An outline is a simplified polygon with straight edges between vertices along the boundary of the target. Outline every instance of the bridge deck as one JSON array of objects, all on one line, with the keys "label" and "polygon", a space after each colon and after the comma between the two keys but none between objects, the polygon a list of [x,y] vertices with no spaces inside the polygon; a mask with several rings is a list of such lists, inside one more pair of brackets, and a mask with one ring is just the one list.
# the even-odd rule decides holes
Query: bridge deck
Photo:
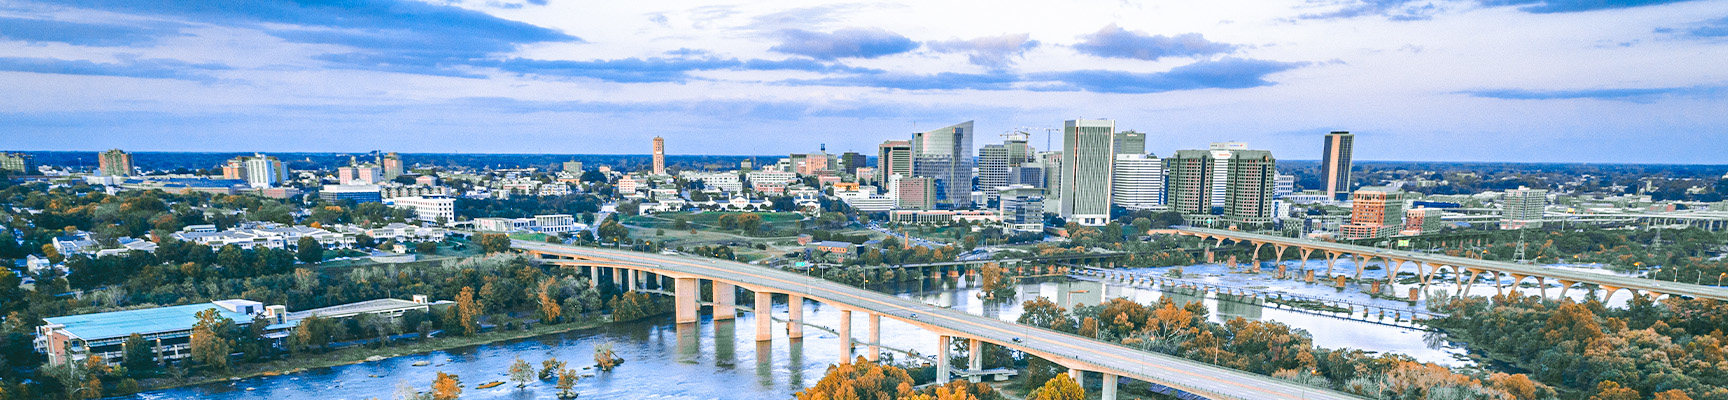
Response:
[{"label": "bridge deck", "polygon": [[1359,399],[1352,395],[1152,352],[1143,351],[1069,334],[1046,330],[970,314],[798,274],[729,261],[521,241],[512,244],[515,249],[634,265],[658,273],[731,282],[747,289],[799,295],[841,307],[875,313],[951,336],[974,338],[1037,355],[1061,364],[1160,384],[1212,399]]}]

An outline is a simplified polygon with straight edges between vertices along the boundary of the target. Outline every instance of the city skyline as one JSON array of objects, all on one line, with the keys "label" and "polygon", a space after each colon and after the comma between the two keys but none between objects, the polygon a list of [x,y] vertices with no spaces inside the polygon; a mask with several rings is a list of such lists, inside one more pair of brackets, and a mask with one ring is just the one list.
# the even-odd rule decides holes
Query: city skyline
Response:
[{"label": "city skyline", "polygon": [[[554,1],[424,3],[404,0],[353,3],[349,9],[264,5],[212,10],[181,2],[32,1],[9,4],[0,15],[0,81],[5,83],[8,150],[248,151],[309,152],[390,148],[409,153],[515,153],[640,154],[641,142],[657,135],[708,154],[776,154],[817,147],[866,153],[882,141],[969,119],[986,138],[1018,128],[1054,128],[1074,118],[1107,118],[1147,135],[1147,151],[1161,155],[1218,141],[1242,141],[1290,159],[1320,159],[1315,133],[1344,129],[1362,135],[1364,160],[1587,162],[1717,164],[1727,162],[1720,153],[1664,151],[1673,148],[1707,148],[1723,138],[1725,78],[1707,59],[1728,57],[1721,38],[1728,25],[1728,1],[1589,2],[1274,2],[1198,4],[1044,4],[983,8],[946,4],[669,5],[645,4],[584,5]],[[935,24],[961,15],[990,24]],[[1030,143],[1044,149],[1044,134],[1034,129]],[[1083,22],[1044,24],[1049,17]]]}]

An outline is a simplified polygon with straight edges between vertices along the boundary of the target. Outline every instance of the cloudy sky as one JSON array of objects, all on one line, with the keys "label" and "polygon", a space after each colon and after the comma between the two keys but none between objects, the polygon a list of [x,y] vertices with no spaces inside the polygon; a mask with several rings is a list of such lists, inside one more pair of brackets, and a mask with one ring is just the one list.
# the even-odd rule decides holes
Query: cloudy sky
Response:
[{"label": "cloudy sky", "polygon": [[974,119],[983,145],[1014,129],[1033,130],[1035,147],[1067,118],[1110,118],[1118,127],[1150,133],[1148,149],[1160,155],[1217,141],[1241,140],[1285,159],[1317,159],[1325,131],[1356,131],[1358,160],[1728,163],[1728,0],[1352,0],[756,2],[512,0],[353,0],[340,5],[302,5],[284,1],[134,0],[11,0],[0,3],[0,148],[15,150],[397,151],[483,153],[647,153],[651,136],[665,136],[670,154],[774,154],[817,149],[871,151],[881,140]]}]

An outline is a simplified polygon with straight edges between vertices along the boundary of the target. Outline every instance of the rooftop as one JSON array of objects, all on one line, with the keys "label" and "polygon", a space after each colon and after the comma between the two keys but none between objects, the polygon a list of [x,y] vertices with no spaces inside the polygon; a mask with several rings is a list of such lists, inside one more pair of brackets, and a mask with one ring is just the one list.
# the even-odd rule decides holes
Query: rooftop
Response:
[{"label": "rooftop", "polygon": [[240,323],[250,322],[253,318],[247,314],[229,311],[213,303],[198,303],[185,305],[123,311],[43,318],[49,324],[63,325],[65,331],[76,337],[86,340],[95,340],[122,337],[135,333],[144,334],[189,330],[197,322],[196,313],[210,309],[215,309],[224,317]]}]

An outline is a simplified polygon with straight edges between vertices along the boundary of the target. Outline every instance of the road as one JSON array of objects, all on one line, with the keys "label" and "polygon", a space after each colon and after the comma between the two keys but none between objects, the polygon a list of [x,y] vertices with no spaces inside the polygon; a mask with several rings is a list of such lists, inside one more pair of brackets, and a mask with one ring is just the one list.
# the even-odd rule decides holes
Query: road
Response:
[{"label": "road", "polygon": [[1301,385],[1279,379],[1229,369],[1167,355],[1139,350],[1072,335],[979,316],[794,273],[723,260],[519,241],[513,243],[513,248],[634,264],[675,274],[695,276],[724,281],[777,293],[795,293],[816,300],[850,309],[876,313],[937,332],[955,332],[949,335],[971,337],[1037,355],[1055,362],[1089,371],[1111,373],[1127,378],[1157,383],[1213,399],[1360,399],[1349,394]]}]

